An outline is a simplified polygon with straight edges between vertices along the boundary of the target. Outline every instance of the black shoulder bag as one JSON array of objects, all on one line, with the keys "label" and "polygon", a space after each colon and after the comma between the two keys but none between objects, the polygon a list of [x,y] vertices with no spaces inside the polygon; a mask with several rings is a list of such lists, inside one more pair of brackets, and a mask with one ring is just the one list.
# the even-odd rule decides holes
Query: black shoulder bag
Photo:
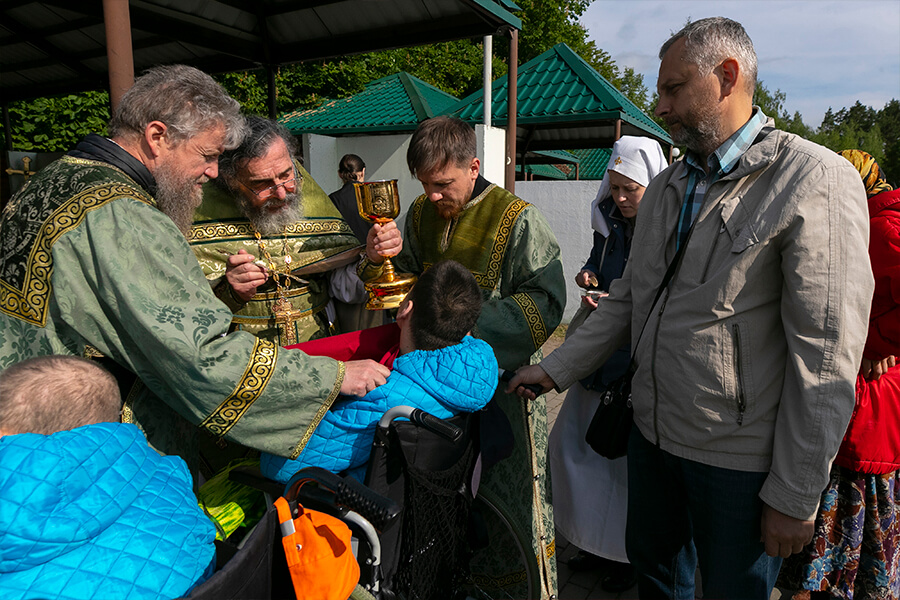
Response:
[{"label": "black shoulder bag", "polygon": [[628,441],[633,422],[633,410],[631,398],[631,383],[636,370],[634,359],[634,351],[637,347],[652,312],[674,274],[693,228],[693,223],[685,241],[678,250],[668,268],[658,289],[650,311],[638,337],[632,348],[632,359],[625,374],[612,382],[602,394],[600,403],[587,429],[585,440],[594,451],[609,459],[620,458],[626,454]]}]

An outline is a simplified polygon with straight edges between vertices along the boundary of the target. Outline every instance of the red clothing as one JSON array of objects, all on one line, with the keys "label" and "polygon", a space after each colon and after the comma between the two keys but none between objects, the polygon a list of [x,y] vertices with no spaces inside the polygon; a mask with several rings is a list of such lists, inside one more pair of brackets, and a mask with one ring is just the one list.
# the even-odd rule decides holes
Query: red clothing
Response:
[{"label": "red clothing", "polygon": [[[841,466],[870,474],[884,474],[900,469],[900,364],[875,381],[866,381],[858,375],[856,390],[856,406],[835,463]],[[880,360],[890,355],[900,357],[900,189],[876,194],[868,200],[870,216],[870,258],[875,279],[875,286],[864,357],[874,360]]]},{"label": "red clothing", "polygon": [[386,325],[313,340],[284,347],[288,349],[299,349],[312,356],[325,356],[343,361],[371,359],[392,369],[393,362],[399,354],[400,334],[399,326],[394,322]]}]

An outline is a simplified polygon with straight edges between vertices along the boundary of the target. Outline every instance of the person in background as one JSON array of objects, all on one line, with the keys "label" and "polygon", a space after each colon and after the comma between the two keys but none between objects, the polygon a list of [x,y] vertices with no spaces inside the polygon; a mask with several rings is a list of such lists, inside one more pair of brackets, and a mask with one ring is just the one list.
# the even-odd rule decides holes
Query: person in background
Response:
[{"label": "person in background", "polygon": [[[757,58],[751,39],[739,23],[719,16],[688,23],[660,48],[657,114],[666,121],[675,144],[686,146],[685,156],[651,181],[642,198],[630,259],[623,275],[581,327],[539,365],[521,368],[508,387],[527,397],[534,395],[519,383],[539,383],[543,389],[565,389],[597,369],[626,342],[640,338],[632,349],[637,372],[632,379],[633,426],[628,447],[627,555],[637,572],[640,597],[697,598],[695,574],[699,566],[705,599],[751,598],[769,600],[783,558],[801,550],[811,538],[822,488],[854,407],[854,384],[862,355],[874,283],[867,253],[868,225],[864,188],[854,167],[834,152],[779,129],[752,102],[757,80]],[[683,254],[667,287],[659,286],[680,249]]]},{"label": "person in background", "polygon": [[[354,183],[365,181],[366,166],[362,158],[354,154],[345,154],[339,162],[338,175],[343,183],[342,187],[328,195],[351,228],[361,244],[365,244],[372,223],[362,218],[357,203]],[[361,301],[353,302],[335,301],[335,307],[342,332],[356,331],[382,325],[386,317],[384,311],[369,311],[364,308],[366,298],[364,288],[360,286]]]},{"label": "person in background", "polygon": [[96,598],[116,598],[126,600],[163,600],[182,596],[211,575],[215,565],[215,528],[197,504],[188,467],[178,456],[159,456],[136,426],[119,422],[122,403],[116,380],[96,363],[79,357],[50,355],[21,361],[0,372],[0,594],[4,599],[49,598],[64,600],[92,600]]},{"label": "person in background", "polygon": [[873,156],[858,150],[845,150],[839,153],[859,171],[867,192],[870,222],[869,254],[875,279],[875,289],[862,363],[856,379],[856,407],[831,470],[830,478],[822,496],[813,539],[800,553],[785,561],[779,580],[780,587],[799,591],[793,596],[797,600],[837,598],[844,599],[900,599],[900,503],[900,367],[896,367],[896,356],[900,354],[900,190],[891,189]]},{"label": "person in background", "polygon": [[[626,373],[630,360],[630,347],[626,344],[596,371],[569,389],[549,438],[549,452],[556,530],[581,550],[569,562],[569,568],[576,571],[602,570],[601,587],[606,591],[616,593],[631,588],[636,582],[634,571],[627,559],[625,547],[625,522],[627,503],[627,463],[625,457],[610,460],[595,453],[584,441],[587,428],[607,386]],[[576,284],[590,292],[583,296],[582,304],[569,326],[567,336],[572,334],[608,291],[612,281],[622,276],[631,250],[635,221],[642,196],[649,182],[668,165],[658,142],[649,138],[625,136],[615,142],[598,194],[591,204],[591,223],[594,230],[593,247],[588,261],[575,278]]]}]

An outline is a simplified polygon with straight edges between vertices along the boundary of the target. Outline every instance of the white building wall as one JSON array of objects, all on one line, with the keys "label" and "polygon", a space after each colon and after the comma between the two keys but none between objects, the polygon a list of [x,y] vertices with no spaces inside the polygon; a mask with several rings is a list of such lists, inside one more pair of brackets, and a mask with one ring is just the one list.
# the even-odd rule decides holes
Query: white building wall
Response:
[{"label": "white building wall", "polygon": [[567,303],[562,322],[568,324],[581,302],[580,288],[574,283],[575,276],[588,259],[593,241],[593,233],[590,222],[590,205],[596,195],[600,181],[517,181],[515,187],[517,196],[537,207],[546,219],[555,234],[560,247],[567,292]]}]

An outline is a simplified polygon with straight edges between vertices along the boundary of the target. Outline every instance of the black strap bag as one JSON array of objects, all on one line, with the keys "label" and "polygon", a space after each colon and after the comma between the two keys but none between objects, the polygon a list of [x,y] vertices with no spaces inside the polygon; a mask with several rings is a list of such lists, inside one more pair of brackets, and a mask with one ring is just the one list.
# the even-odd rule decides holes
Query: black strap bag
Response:
[{"label": "black strap bag", "polygon": [[[636,370],[632,354],[632,358],[627,373],[610,383],[601,397],[601,401],[587,429],[585,440],[594,451],[605,458],[612,459],[619,458],[626,455],[629,436],[633,425],[633,410],[631,396],[631,383]],[[687,239],[678,250],[669,266],[657,291],[651,310],[655,307],[665,289],[673,276],[687,243]],[[650,312],[635,343],[632,348],[636,348],[644,331]],[[693,228],[693,224],[688,234],[688,239]]]}]

